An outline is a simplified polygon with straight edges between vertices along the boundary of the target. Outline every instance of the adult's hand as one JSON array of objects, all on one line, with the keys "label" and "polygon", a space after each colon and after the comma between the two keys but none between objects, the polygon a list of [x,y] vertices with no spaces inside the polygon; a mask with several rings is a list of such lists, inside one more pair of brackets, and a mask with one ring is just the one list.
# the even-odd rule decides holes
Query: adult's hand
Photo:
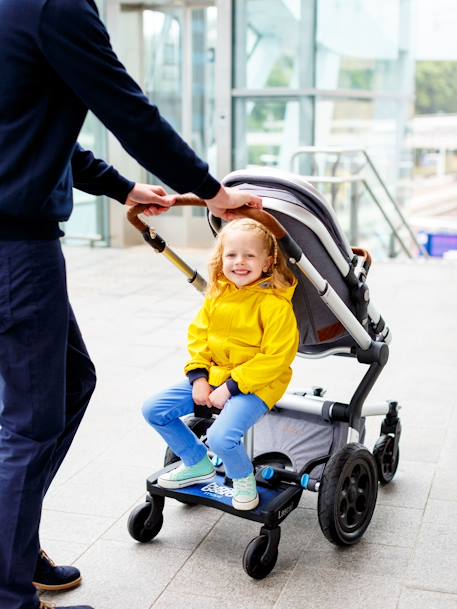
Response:
[{"label": "adult's hand", "polygon": [[208,208],[214,216],[219,217],[225,220],[230,221],[241,216],[236,212],[236,208],[247,206],[262,210],[262,198],[245,191],[238,190],[234,188],[221,186],[216,196],[211,199],[205,201]]},{"label": "adult's hand", "polygon": [[169,195],[163,187],[146,184],[136,183],[132,190],[130,192],[125,203],[129,206],[134,206],[138,204],[148,205],[150,206],[141,212],[146,216],[156,216],[166,212],[176,201],[176,195]]}]

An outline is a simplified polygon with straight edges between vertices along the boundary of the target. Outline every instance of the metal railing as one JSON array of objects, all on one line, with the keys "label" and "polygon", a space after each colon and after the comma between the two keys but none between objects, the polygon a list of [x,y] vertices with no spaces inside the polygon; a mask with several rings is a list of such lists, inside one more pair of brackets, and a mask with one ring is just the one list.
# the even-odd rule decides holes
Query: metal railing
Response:
[{"label": "metal railing", "polygon": [[[407,257],[412,258],[419,252],[425,257],[429,257],[428,253],[420,242],[404,215],[399,205],[389,190],[367,151],[361,148],[341,148],[307,146],[296,149],[290,159],[290,170],[295,173],[300,173],[297,169],[297,162],[299,158],[305,155],[313,159],[313,175],[301,175],[302,178],[316,186],[324,184],[329,185],[331,190],[331,202],[334,207],[339,187],[344,184],[350,185],[349,232],[349,240],[355,244],[359,241],[359,206],[361,196],[366,193],[390,229],[389,252],[390,257],[396,256],[395,245],[396,242]],[[337,175],[341,167],[342,157],[359,155],[363,160],[356,173],[345,175]],[[336,159],[332,162],[331,175],[316,175],[317,171],[316,155],[333,155]],[[392,213],[388,213],[387,209],[382,200],[376,195],[374,184],[378,187],[387,199]],[[364,171],[368,167],[375,182],[372,184]],[[404,239],[401,232],[406,232],[413,247]]]}]

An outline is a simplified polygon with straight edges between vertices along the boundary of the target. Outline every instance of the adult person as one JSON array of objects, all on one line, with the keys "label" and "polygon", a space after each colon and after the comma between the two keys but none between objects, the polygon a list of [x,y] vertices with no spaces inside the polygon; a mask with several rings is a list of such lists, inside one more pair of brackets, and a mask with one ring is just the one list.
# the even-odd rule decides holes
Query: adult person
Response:
[{"label": "adult person", "polygon": [[[59,241],[59,222],[67,220],[72,210],[72,185],[93,194],[105,194],[127,204],[147,203],[149,216],[168,208],[175,202],[161,188],[133,183],[77,144],[77,137],[89,108],[119,140],[130,155],[178,193],[190,191],[201,197],[216,216],[230,217],[230,210],[245,204],[261,207],[260,198],[222,187],[206,166],[152,106],[115,56],[93,0],[0,0],[0,441],[0,609],[36,609],[41,605],[32,582],[42,588],[63,588],[78,584],[79,572],[73,567],[56,567],[40,549],[38,534],[43,498],[70,445],[95,386],[95,372],[67,297],[64,262]],[[91,609],[76,605],[70,609]]]}]

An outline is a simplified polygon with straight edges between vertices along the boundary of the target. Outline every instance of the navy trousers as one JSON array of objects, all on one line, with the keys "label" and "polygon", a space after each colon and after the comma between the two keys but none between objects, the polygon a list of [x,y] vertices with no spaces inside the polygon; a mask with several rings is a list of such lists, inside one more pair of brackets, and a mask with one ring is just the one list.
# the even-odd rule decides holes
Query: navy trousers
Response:
[{"label": "navy trousers", "polygon": [[86,349],[67,296],[65,264],[59,240],[49,241],[0,241],[0,609],[36,609],[39,603],[32,582],[39,549],[39,528],[43,498],[71,443],[95,387],[95,370]]}]

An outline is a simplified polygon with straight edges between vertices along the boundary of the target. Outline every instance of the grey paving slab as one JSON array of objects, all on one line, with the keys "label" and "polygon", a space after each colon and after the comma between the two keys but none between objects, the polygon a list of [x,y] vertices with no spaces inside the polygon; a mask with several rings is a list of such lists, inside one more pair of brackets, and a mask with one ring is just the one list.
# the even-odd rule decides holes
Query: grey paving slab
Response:
[{"label": "grey paving slab", "polygon": [[123,514],[144,492],[146,476],[150,473],[149,468],[132,467],[119,465],[112,467],[105,467],[103,463],[94,463],[89,465],[63,485],[56,488],[51,487],[45,499],[45,507],[51,510],[116,518]]},{"label": "grey paving slab", "polygon": [[[337,549],[326,540],[318,526],[316,493],[304,493],[300,505],[284,522],[277,566],[267,579],[255,582],[244,573],[241,562],[245,547],[261,526],[205,507],[190,508],[171,501],[166,503],[164,527],[153,543],[142,545],[130,539],[125,524],[132,508],[144,500],[145,478],[163,463],[164,442],[143,421],[140,407],[147,397],[181,379],[186,357],[186,329],[202,300],[164,259],[142,246],[124,251],[66,248],[70,295],[89,349],[97,363],[98,385],[87,414],[69,454],[47,496],[41,530],[43,545],[58,562],[75,562],[83,571],[84,583],[79,590],[52,598],[60,604],[89,603],[97,609],[194,609],[237,607],[245,609],[342,609],[452,609],[456,606],[457,480],[454,473],[457,456],[457,384],[455,380],[457,320],[454,311],[457,294],[457,264],[376,263],[368,280],[375,304],[393,330],[391,356],[368,401],[400,400],[403,429],[399,470],[393,482],[379,489],[377,509],[363,540],[353,548]],[[328,358],[315,361],[296,360],[292,386],[326,386],[328,399],[348,401],[366,369],[348,358]],[[371,417],[367,422],[366,443],[371,449],[378,436],[382,417]],[[182,256],[204,271],[207,257],[206,251],[182,250]]]},{"label": "grey paving slab", "polygon": [[142,416],[138,412],[138,421],[134,428],[118,442],[116,446],[112,446],[103,453],[99,458],[99,462],[111,467],[116,464],[143,468],[141,469],[149,468],[149,475],[163,466],[163,462],[166,449],[166,445],[160,436],[151,428],[146,424]]},{"label": "grey paving slab", "polygon": [[[241,562],[244,551],[249,542],[260,533],[260,524],[232,516],[228,514],[224,514],[204,540],[195,554],[209,559],[212,555],[225,556],[227,560],[237,564]],[[281,539],[279,547],[280,562],[286,560],[291,561],[296,560],[311,543],[318,528],[318,522],[315,513],[310,510],[300,508],[291,513],[281,527]]]},{"label": "grey paving slab", "polygon": [[158,347],[142,345],[137,345],[127,350],[124,345],[123,347],[119,346],[111,346],[108,350],[105,345],[96,353],[91,353],[98,375],[107,376],[111,374],[114,366],[117,366],[119,361],[123,361],[122,368],[123,372],[126,377],[135,372],[135,369],[148,370],[152,369],[165,358],[176,350],[174,346],[168,347]]},{"label": "grey paving slab", "polygon": [[431,592],[421,589],[415,589],[407,588],[402,590],[402,591],[397,609],[457,609],[457,595],[453,595],[441,593]]},{"label": "grey paving slab", "polygon": [[454,400],[449,394],[444,398],[440,399],[439,416],[433,416],[431,409],[431,405],[436,401],[436,390],[430,388],[430,394],[435,393],[435,396],[432,395],[428,398],[422,394],[419,398],[414,396],[414,389],[417,388],[417,383],[411,383],[411,389],[405,389],[406,397],[402,398],[401,420],[404,428],[414,427],[425,428],[429,430],[442,429],[448,430],[449,428],[454,407]]},{"label": "grey paving slab", "polygon": [[[207,597],[194,593],[172,592],[166,589],[153,604],[151,609],[234,609],[234,604],[231,597],[223,598],[219,597]],[[264,599],[259,600],[251,595],[244,599],[237,598],[236,603],[236,609],[273,609],[274,605],[274,601],[268,601]]]},{"label": "grey paving slab", "polygon": [[439,467],[436,469],[435,476],[433,481],[430,495],[432,499],[450,501],[457,501],[457,468],[454,463],[454,468],[443,468]]},{"label": "grey paving slab", "polygon": [[297,564],[307,565],[316,569],[332,569],[354,573],[359,573],[361,577],[370,578],[377,575],[401,580],[411,560],[413,549],[409,548],[370,543],[364,537],[357,545],[346,547],[339,547],[332,544],[322,535],[316,535],[311,543],[303,552]]},{"label": "grey paving slab", "polygon": [[176,549],[154,548],[148,545],[128,544],[107,540],[100,540],[90,547],[75,563],[84,575],[84,582],[78,589],[62,594],[42,595],[59,605],[86,604],[90,602],[97,609],[148,609],[189,557],[190,552]]},{"label": "grey paving slab", "polygon": [[429,527],[434,529],[439,534],[445,535],[450,531],[457,533],[457,501],[446,501],[430,499],[429,498],[423,518],[423,522]]},{"label": "grey paving slab", "polygon": [[438,428],[420,427],[409,425],[411,426],[403,426],[401,440],[401,458],[410,461],[437,463],[439,460],[441,452],[447,432],[446,428]]},{"label": "grey paving slab", "polygon": [[46,539],[81,544],[89,545],[95,541],[116,522],[111,518],[67,512],[63,513],[47,509],[43,509],[41,524],[41,530],[45,531]]},{"label": "grey paving slab", "polygon": [[447,531],[439,533],[433,523],[425,522],[422,526],[414,552],[413,558],[407,571],[405,583],[410,587],[419,587],[430,590],[457,594],[457,529],[449,527]]},{"label": "grey paving slab", "polygon": [[400,582],[387,577],[381,577],[377,575],[364,576],[359,573],[331,569],[324,567],[318,569],[311,566],[299,564],[292,573],[273,609],[338,609],[346,608],[355,609],[396,609],[400,591]]},{"label": "grey paving slab", "polygon": [[[302,494],[300,501],[300,507],[303,508],[315,511],[317,510],[318,493],[316,492],[307,491]],[[315,518],[317,518],[317,512],[315,512]]]},{"label": "grey paving slab", "polygon": [[48,537],[47,533],[41,533],[40,538],[41,546],[56,564],[63,565],[70,565],[76,562],[80,556],[82,556],[87,550],[88,546],[86,542],[74,542],[58,540]]},{"label": "grey paving slab", "polygon": [[270,605],[277,600],[289,577],[292,570],[296,563],[280,554],[277,565],[268,578],[261,580],[254,580],[246,576],[242,568],[241,559],[237,562],[229,560],[230,554],[229,549],[221,555],[214,553],[202,553],[199,548],[182,567],[168,586],[168,592],[173,595],[180,595],[184,596],[187,594],[213,598],[218,602],[214,605],[217,607],[219,600],[226,601],[230,599],[234,607],[250,598],[255,599],[258,604]]},{"label": "grey paving slab", "polygon": [[[222,512],[201,506],[189,506],[167,499],[163,513],[164,523],[159,534],[152,543],[153,548],[162,548],[169,549],[176,548],[188,550],[193,550],[200,544],[222,516]],[[103,538],[133,544],[137,543],[128,535],[127,524],[131,509],[112,526],[104,532]],[[137,505],[141,505],[144,500],[140,500]]]},{"label": "grey paving slab", "polygon": [[384,486],[379,486],[377,504],[401,507],[424,509],[428,499],[436,467],[433,463],[428,463],[405,461],[401,455],[399,466],[396,475],[392,482]]},{"label": "grey paving slab", "polygon": [[404,508],[380,505],[377,505],[371,522],[364,536],[364,540],[371,543],[410,548],[414,547],[419,531],[423,515],[423,511],[419,509]]},{"label": "grey paving slab", "polygon": [[109,425],[106,425],[106,417],[100,417],[96,411],[94,402],[90,406],[82,423],[76,440],[72,445],[68,454],[57,474],[52,487],[53,490],[69,481],[73,477],[79,473],[112,446],[128,433],[125,422],[111,412]]}]

